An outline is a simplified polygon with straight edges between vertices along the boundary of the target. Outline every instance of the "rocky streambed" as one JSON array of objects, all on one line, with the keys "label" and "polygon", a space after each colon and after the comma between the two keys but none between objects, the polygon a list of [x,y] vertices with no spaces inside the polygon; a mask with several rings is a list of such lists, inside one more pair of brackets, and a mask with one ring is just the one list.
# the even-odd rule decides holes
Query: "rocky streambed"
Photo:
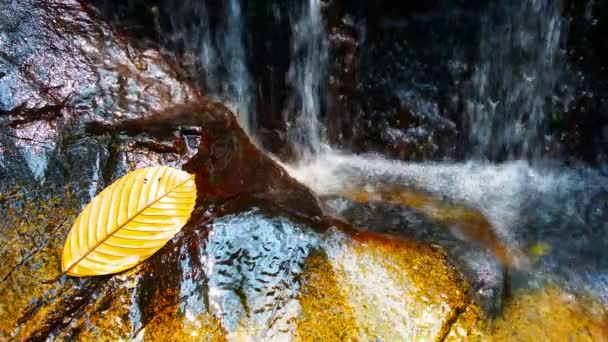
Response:
[{"label": "rocky streambed", "polygon": [[[364,187],[330,195],[304,185],[254,144],[225,105],[209,99],[190,83],[184,72],[160,51],[140,48],[99,19],[82,3],[71,0],[1,1],[0,14],[0,233],[3,242],[0,248],[0,340],[195,340],[420,340],[521,339],[548,338],[598,341],[608,337],[606,308],[593,296],[552,283],[511,291],[509,272],[517,268],[479,211],[411,188],[379,192]],[[136,268],[117,275],[82,278],[63,277],[49,285],[42,282],[58,276],[61,250],[68,232],[81,209],[97,193],[130,170],[162,163],[195,173],[199,199],[190,222],[162,250]],[[459,224],[464,237],[450,230]],[[404,219],[398,212],[404,210],[411,214]]]}]

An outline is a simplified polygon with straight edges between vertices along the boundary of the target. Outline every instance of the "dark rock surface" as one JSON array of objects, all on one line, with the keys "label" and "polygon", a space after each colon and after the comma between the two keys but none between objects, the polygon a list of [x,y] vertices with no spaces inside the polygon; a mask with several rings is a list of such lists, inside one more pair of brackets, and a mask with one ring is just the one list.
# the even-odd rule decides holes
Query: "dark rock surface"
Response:
[{"label": "dark rock surface", "polygon": [[[322,2],[326,36],[329,49],[328,74],[321,82],[321,118],[327,130],[327,138],[335,145],[358,152],[377,151],[402,159],[460,159],[471,156],[470,152],[476,149],[467,117],[469,102],[476,98],[475,69],[487,62],[482,44],[499,49],[513,48],[505,53],[509,61],[495,60],[495,68],[487,74],[493,97],[502,98],[500,91],[505,85],[500,77],[493,79],[489,73],[508,69],[515,75],[514,80],[523,77],[519,72],[527,61],[529,51],[518,50],[518,42],[501,42],[512,45],[500,47],[495,35],[502,34],[500,21],[517,10],[511,1],[499,1],[493,7],[482,1],[432,1],[422,4],[333,0]],[[547,71],[555,81],[546,92],[550,98],[538,100],[545,102],[546,118],[541,127],[543,134],[535,139],[541,149],[533,154],[535,158],[549,157],[576,163],[580,161],[597,164],[605,160],[607,142],[605,73],[607,68],[605,55],[606,5],[600,1],[565,1],[561,3],[559,42],[554,69]],[[284,110],[289,107],[290,89],[287,78],[291,60],[291,34],[299,6],[292,2],[266,2],[254,5],[244,4],[244,40],[247,52],[245,58],[255,86],[255,129],[265,148],[281,156],[290,154]],[[196,61],[201,53],[199,40],[192,38],[208,34],[212,37],[221,36],[218,26],[224,10],[221,2],[208,0],[202,8],[199,3],[166,1],[145,2],[140,0],[121,1],[97,0],[92,3],[116,26],[135,36],[145,45],[161,46],[193,58],[192,66],[201,77],[192,79],[204,86],[211,71],[201,70]],[[495,152],[472,156],[497,160],[512,158],[508,150],[517,157],[529,157],[517,143],[512,147],[496,141]],[[222,80],[225,66],[218,66],[213,76]],[[199,18],[202,13],[210,19],[202,27]],[[533,21],[514,24],[532,27],[539,24]],[[521,110],[517,102],[506,112]],[[185,19],[176,23],[176,17]]]},{"label": "dark rock surface", "polygon": [[[159,52],[136,50],[122,38],[110,32],[107,26],[94,20],[78,2],[40,1],[15,2],[5,1],[2,7],[2,33],[6,38],[2,40],[2,52],[0,68],[4,75],[0,80],[0,105],[2,125],[2,158],[0,172],[3,177],[40,180],[56,177],[71,179],[80,176],[91,177],[90,171],[97,166],[101,173],[107,166],[90,158],[103,157],[113,152],[112,142],[103,139],[97,140],[83,135],[82,124],[92,120],[112,121],[130,117],[138,117],[144,113],[187,101],[196,97],[192,89],[181,80],[175,68],[165,62]],[[68,158],[82,158],[82,170],[76,170],[65,163]],[[64,168],[58,174],[50,175],[47,166],[55,163]],[[18,169],[24,172],[14,173]]]},{"label": "dark rock surface", "polygon": [[569,0],[564,3],[564,15],[568,22],[568,30],[565,44],[567,48],[568,60],[578,90],[569,111],[566,112],[561,121],[554,122],[556,129],[564,133],[564,154],[570,156],[594,163],[605,163],[608,159],[608,152],[606,148],[608,144],[608,85],[606,81],[608,76],[608,47],[605,37],[608,32],[608,3],[601,1],[573,1]]}]

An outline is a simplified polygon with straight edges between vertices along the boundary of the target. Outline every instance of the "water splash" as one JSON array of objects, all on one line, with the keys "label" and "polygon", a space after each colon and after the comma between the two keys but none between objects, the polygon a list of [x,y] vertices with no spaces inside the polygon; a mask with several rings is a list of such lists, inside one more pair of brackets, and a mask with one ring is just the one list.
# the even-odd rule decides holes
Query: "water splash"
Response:
[{"label": "water splash", "polygon": [[284,118],[289,125],[288,137],[298,154],[303,155],[319,152],[322,147],[321,143],[323,134],[319,119],[321,108],[321,97],[324,77],[326,77],[328,58],[328,49],[322,17],[320,0],[309,0],[303,4],[294,15],[292,42],[292,58],[287,81],[294,91]]},{"label": "water splash", "polygon": [[289,173],[321,195],[341,194],[349,189],[396,185],[431,193],[437,197],[462,203],[479,211],[487,218],[496,234],[509,246],[525,249],[539,242],[548,244],[552,251],[540,260],[533,270],[534,277],[563,281],[576,288],[584,288],[601,297],[608,297],[598,282],[608,279],[608,261],[604,256],[605,247],[608,243],[608,177],[593,169],[581,168],[560,168],[553,165],[533,165],[525,161],[516,161],[500,164],[474,162],[458,163],[411,163],[389,160],[377,155],[359,156],[328,152],[300,163],[285,166]]},{"label": "water splash", "polygon": [[512,1],[504,0],[491,3],[488,13],[482,17],[482,30],[480,46],[480,62],[475,68],[471,85],[465,116],[465,122],[471,156],[476,158],[501,159],[528,158],[542,156],[549,138],[545,136],[548,122],[556,112],[568,104],[567,95],[558,96],[558,82],[563,73],[563,53],[560,49],[560,39],[564,24],[561,16],[562,0],[534,0]]}]

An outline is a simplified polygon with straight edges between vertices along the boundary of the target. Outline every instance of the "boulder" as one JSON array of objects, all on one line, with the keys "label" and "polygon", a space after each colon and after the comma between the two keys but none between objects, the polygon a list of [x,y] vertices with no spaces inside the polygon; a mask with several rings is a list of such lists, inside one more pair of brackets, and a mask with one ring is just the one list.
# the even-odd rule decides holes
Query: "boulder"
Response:
[{"label": "boulder", "polygon": [[449,261],[443,249],[410,241],[390,238],[368,233],[357,234],[350,236],[334,231],[325,241],[322,254],[313,254],[308,258],[300,299],[302,314],[298,321],[298,332],[303,340],[409,340],[442,340],[450,330],[451,325],[468,306],[477,306],[470,302],[467,284]]}]

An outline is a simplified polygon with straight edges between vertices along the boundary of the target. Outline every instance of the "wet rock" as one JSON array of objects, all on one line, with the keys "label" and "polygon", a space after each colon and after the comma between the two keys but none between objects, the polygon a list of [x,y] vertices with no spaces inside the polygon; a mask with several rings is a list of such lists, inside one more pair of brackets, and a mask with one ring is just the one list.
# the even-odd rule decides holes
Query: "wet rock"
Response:
[{"label": "wet rock", "polygon": [[[0,340],[90,340],[111,339],[178,340],[277,339],[293,337],[297,339],[442,339],[454,331],[459,335],[483,328],[481,311],[471,299],[470,286],[453,266],[443,249],[429,244],[358,231],[347,224],[325,217],[315,196],[254,145],[225,106],[201,96],[180,76],[182,72],[157,51],[140,49],[112,31],[77,1],[30,0],[23,2],[4,2],[0,10],[2,29],[15,35],[1,36],[0,111],[0,217],[0,234],[6,242],[0,250]],[[196,173],[199,200],[191,221],[162,250],[134,269],[114,276],[79,278],[63,277],[51,285],[40,282],[57,276],[61,249],[67,232],[84,204],[104,187],[134,168],[157,164],[172,165]],[[597,337],[595,325],[589,329]]]},{"label": "wet rock", "polygon": [[470,305],[466,283],[453,268],[441,249],[410,242],[387,239],[370,234],[359,234],[351,238],[341,233],[335,232],[324,241],[324,255],[311,257],[302,292],[302,304],[305,309],[301,319],[299,333],[306,339],[353,337],[364,340],[440,340],[448,333],[451,321]]},{"label": "wet rock", "polygon": [[409,200],[402,197],[399,201],[389,202],[378,194],[364,191],[359,193],[350,192],[342,196],[328,196],[323,199],[327,207],[334,211],[335,215],[343,218],[355,226],[368,231],[396,239],[404,239],[437,246],[444,248],[457,269],[464,275],[471,287],[471,296],[489,317],[500,312],[505,294],[506,268],[511,266],[508,253],[494,235],[489,225],[477,226],[471,223],[479,222],[483,216],[469,208],[456,206],[448,206],[431,201],[427,195],[408,192]]},{"label": "wet rock", "polygon": [[332,265],[328,260],[327,255],[322,252],[311,253],[306,262],[299,298],[302,311],[302,315],[297,322],[298,336],[305,340],[348,340],[356,337],[357,323],[354,318],[353,309],[347,302],[346,295],[341,289]]},{"label": "wet rock", "polygon": [[[457,156],[459,150],[450,142],[459,137],[458,124],[458,83],[466,73],[465,67],[459,61],[466,56],[472,58],[475,53],[475,47],[469,39],[475,36],[476,23],[473,18],[480,5],[472,2],[451,1],[441,4],[381,4],[350,3],[342,1],[330,1],[326,13],[328,17],[330,50],[330,108],[326,116],[326,126],[330,127],[328,135],[333,143],[344,148],[358,152],[380,152],[395,158],[416,160]],[[459,37],[467,37],[468,41],[459,43],[449,54],[443,47],[459,40]]]},{"label": "wet rock", "polygon": [[[206,246],[208,215],[220,216],[256,205],[264,212],[294,217],[318,224],[321,213],[314,196],[305,188],[287,176],[284,171],[252,144],[225,106],[200,98],[192,87],[180,77],[180,71],[156,51],[137,49],[88,12],[77,1],[30,1],[8,3],[2,7],[0,22],[16,34],[2,40],[0,92],[2,109],[0,172],[1,216],[6,218],[0,225],[0,233],[6,243],[0,251],[5,264],[0,269],[0,339],[38,340],[53,339],[128,339],[143,335],[152,340],[210,336],[221,341],[224,334],[217,317],[205,311],[184,319],[185,305],[200,298],[202,306],[209,302],[204,267],[197,255]],[[77,278],[64,277],[54,284],[41,284],[57,275],[64,239],[79,211],[95,194],[128,171],[144,166],[161,164],[179,167],[195,156],[186,167],[199,175],[200,201],[191,224],[159,253],[135,269],[116,276]],[[186,102],[194,102],[189,106],[175,106]]]},{"label": "wet rock", "polygon": [[528,293],[516,293],[511,301],[506,303],[504,315],[495,321],[492,327],[492,336],[496,339],[511,339],[524,340],[532,338],[539,338],[549,340],[566,339],[585,341],[593,341],[605,339],[608,334],[608,317],[603,307],[592,299],[582,298],[550,285],[542,289]]},{"label": "wet rock", "polygon": [[[106,139],[94,141],[82,133],[82,124],[92,120],[110,121],[133,117],[196,97],[194,91],[179,78],[179,74],[156,50],[138,51],[129,43],[94,18],[76,1],[61,2],[32,0],[23,2],[7,2],[0,13],[3,36],[1,42],[0,68],[5,76],[0,79],[0,151],[0,174],[3,178],[41,180],[56,177],[67,179],[76,178],[91,171],[92,166],[106,167],[102,160],[96,162],[96,155],[103,157],[120,148]],[[84,170],[74,170],[62,161],[77,156],[83,158]],[[51,163],[64,168],[58,172],[46,172]]]},{"label": "wet rock", "polygon": [[608,318],[604,307],[592,299],[574,295],[553,285],[548,285],[532,291],[517,292],[505,305],[505,309],[502,314],[490,323],[480,320],[480,314],[472,307],[468,308],[453,324],[449,333],[445,341],[473,341],[500,340],[514,340],[521,341],[538,339],[551,340],[602,341],[608,336]]},{"label": "wet rock", "polygon": [[[88,316],[99,300],[100,312],[107,310],[113,298],[128,298],[126,291],[114,291],[123,283],[106,283],[107,277],[84,279],[64,279],[54,285],[43,285],[41,281],[53,278],[59,270],[59,256],[65,237],[81,207],[98,192],[118,177],[137,167],[160,164],[179,165],[187,155],[182,151],[159,153],[114,135],[94,136],[85,131],[86,124],[91,121],[110,123],[186,101],[196,96],[192,88],[179,79],[178,71],[157,52],[137,50],[92,16],[77,1],[4,1],[0,9],[1,40],[0,68],[3,75],[0,79],[0,171],[1,214],[0,233],[6,243],[0,250],[4,262],[0,272],[0,295],[3,299],[0,305],[0,339],[39,340],[58,335],[63,327],[77,324],[84,311]],[[128,327],[125,316],[117,312],[112,319]]]},{"label": "wet rock", "polygon": [[220,103],[203,100],[199,102],[173,107],[161,112],[155,112],[138,119],[127,120],[111,125],[100,123],[91,123],[87,130],[95,134],[112,133],[121,133],[133,136],[144,134],[159,137],[174,129],[183,129],[195,131],[201,138],[197,153],[183,166],[185,170],[197,175],[196,181],[199,192],[198,206],[221,203],[228,207],[240,201],[272,202],[274,206],[293,211],[292,215],[308,220],[319,222],[323,214],[316,198],[309,189],[287,175],[286,171],[253,144],[226,106]]}]

